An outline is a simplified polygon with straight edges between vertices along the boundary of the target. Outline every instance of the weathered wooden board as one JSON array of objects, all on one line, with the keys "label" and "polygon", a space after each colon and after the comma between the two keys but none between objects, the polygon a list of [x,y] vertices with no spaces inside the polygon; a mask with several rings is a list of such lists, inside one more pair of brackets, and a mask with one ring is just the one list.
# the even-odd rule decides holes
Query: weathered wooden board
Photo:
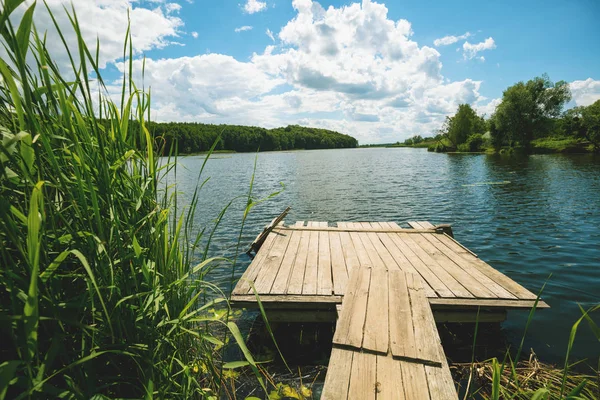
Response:
[{"label": "weathered wooden board", "polygon": [[387,271],[381,268],[360,267],[351,274],[351,284],[343,300],[341,313],[333,340],[335,344],[387,355],[389,350],[394,357],[411,360],[415,360],[434,365],[441,365],[442,351],[439,336],[435,327],[435,322],[419,276],[398,270]]},{"label": "weathered wooden board", "polygon": [[[531,308],[536,300],[536,295],[487,264],[451,237],[436,230],[434,226],[426,221],[408,222],[414,229],[406,229],[393,222],[338,222],[336,227],[330,227],[327,222],[299,222],[286,228],[280,224],[267,236],[260,250],[232,292],[233,305],[248,306],[255,302],[253,286],[264,301],[274,308],[279,300],[285,303],[299,301],[295,296],[300,296],[301,307],[308,303],[321,304],[339,302],[348,289],[350,273],[360,267],[388,270],[399,270],[415,274],[421,282],[425,294],[434,308],[438,306],[460,307],[470,309],[479,306],[501,310],[509,308]],[[549,306],[540,300],[537,307],[544,308]],[[338,300],[322,301],[328,296]],[[444,317],[459,315],[455,313]]]}]

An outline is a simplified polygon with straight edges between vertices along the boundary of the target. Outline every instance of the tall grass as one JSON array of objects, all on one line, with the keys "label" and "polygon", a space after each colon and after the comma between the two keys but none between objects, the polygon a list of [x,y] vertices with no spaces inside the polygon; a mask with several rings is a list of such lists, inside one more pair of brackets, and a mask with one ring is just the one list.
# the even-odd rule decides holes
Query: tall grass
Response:
[{"label": "tall grass", "polygon": [[201,256],[199,264],[193,265],[200,241],[200,234],[193,234],[192,224],[198,193],[194,194],[191,207],[178,211],[176,190],[163,186],[164,176],[174,168],[176,158],[161,163],[157,156],[168,151],[157,146],[146,125],[150,118],[150,93],[137,88],[131,79],[132,45],[128,36],[122,53],[129,58],[129,73],[124,76],[119,105],[110,100],[99,70],[99,42],[94,53],[85,43],[75,12],[66,10],[78,42],[76,48],[69,47],[61,28],[48,8],[69,59],[70,68],[61,71],[46,47],[46,37],[37,32],[32,22],[36,4],[31,5],[16,26],[9,16],[24,0],[4,0],[0,29],[7,57],[0,60],[0,253],[0,398],[90,398],[97,396],[136,398],[213,398],[221,387],[217,353],[224,341],[211,334],[214,324],[232,332],[251,365],[255,365],[234,323],[207,311],[218,303],[227,304],[215,287],[202,278],[216,260]]}]

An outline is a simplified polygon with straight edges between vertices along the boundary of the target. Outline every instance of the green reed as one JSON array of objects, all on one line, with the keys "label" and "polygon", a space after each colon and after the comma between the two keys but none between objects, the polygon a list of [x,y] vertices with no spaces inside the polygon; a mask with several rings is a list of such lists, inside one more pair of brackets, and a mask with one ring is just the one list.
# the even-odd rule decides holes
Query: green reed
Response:
[{"label": "green reed", "polygon": [[[541,295],[547,283],[546,281],[540,291],[529,314],[521,341],[515,354],[511,355],[510,348],[506,353],[501,364],[496,357],[481,363],[476,363],[473,356],[469,368],[469,378],[464,399],[474,399],[479,398],[493,400],[507,399],[528,400],[558,400],[597,399],[600,395],[600,376],[596,370],[596,376],[575,372],[571,369],[581,361],[570,364],[569,360],[578,330],[582,322],[586,321],[596,338],[600,343],[600,329],[590,314],[600,310],[600,304],[585,310],[580,306],[581,316],[572,326],[566,348],[564,365],[562,369],[541,363],[532,355],[529,361],[521,361],[521,356],[527,333],[533,321]],[[476,370],[482,385],[472,393],[469,389]],[[475,329],[475,341],[477,336],[477,323]],[[600,371],[600,358],[598,367]]]},{"label": "green reed", "polygon": [[132,49],[129,31],[122,51],[127,63],[118,104],[111,101],[99,70],[99,42],[94,52],[86,45],[74,10],[66,10],[78,46],[70,47],[51,10],[46,6],[68,57],[69,68],[59,66],[46,47],[46,36],[37,32],[32,22],[36,3],[29,7],[16,27],[10,15],[24,0],[5,0],[0,20],[1,40],[8,56],[0,60],[0,343],[0,398],[90,398],[97,396],[136,398],[214,398],[221,387],[219,352],[225,342],[212,334],[217,326],[231,332],[250,365],[256,367],[235,324],[209,310],[219,304],[229,307],[225,296],[205,278],[212,265],[229,261],[208,256],[208,251],[199,248],[203,231],[194,234],[193,219],[203,182],[201,177],[189,207],[177,209],[177,189],[164,184],[166,174],[176,173],[176,155],[160,161],[158,156],[167,153],[147,130],[150,113],[151,92],[138,89],[132,79]]}]

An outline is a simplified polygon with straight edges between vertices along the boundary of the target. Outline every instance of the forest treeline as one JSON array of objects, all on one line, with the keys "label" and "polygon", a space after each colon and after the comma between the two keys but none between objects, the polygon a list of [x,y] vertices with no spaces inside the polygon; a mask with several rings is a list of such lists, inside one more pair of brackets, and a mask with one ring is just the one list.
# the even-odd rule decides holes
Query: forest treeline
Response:
[{"label": "forest treeline", "polygon": [[148,127],[155,139],[160,145],[164,144],[167,151],[175,147],[181,155],[208,151],[214,143],[218,140],[215,150],[225,150],[239,152],[271,151],[300,149],[318,149],[351,148],[357,147],[358,142],[354,137],[330,130],[293,125],[272,129],[268,129],[252,126],[228,125],[217,125],[198,123],[187,123],[173,122],[163,123],[151,122]]},{"label": "forest treeline", "polygon": [[524,82],[519,82],[504,91],[501,101],[496,107],[492,115],[487,118],[479,114],[468,104],[460,104],[455,115],[447,118],[435,137],[424,138],[416,136],[405,141],[405,145],[414,146],[427,143],[429,150],[441,152],[450,151],[475,152],[485,150],[500,152],[518,150],[526,152],[600,151],[600,100],[588,106],[580,106],[564,110],[565,105],[572,99],[568,83],[561,81],[553,83],[546,74]]}]

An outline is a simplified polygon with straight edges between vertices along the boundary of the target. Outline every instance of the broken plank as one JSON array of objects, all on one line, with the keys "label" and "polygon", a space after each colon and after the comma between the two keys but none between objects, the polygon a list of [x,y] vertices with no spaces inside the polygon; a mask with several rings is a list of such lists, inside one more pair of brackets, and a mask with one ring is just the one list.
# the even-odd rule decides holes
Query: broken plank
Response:
[{"label": "broken plank", "polygon": [[385,354],[388,354],[389,342],[389,325],[388,321],[389,315],[388,288],[388,271],[383,269],[376,268],[371,270],[371,276],[366,313],[366,319],[364,329],[364,335],[362,347],[365,349]]}]

